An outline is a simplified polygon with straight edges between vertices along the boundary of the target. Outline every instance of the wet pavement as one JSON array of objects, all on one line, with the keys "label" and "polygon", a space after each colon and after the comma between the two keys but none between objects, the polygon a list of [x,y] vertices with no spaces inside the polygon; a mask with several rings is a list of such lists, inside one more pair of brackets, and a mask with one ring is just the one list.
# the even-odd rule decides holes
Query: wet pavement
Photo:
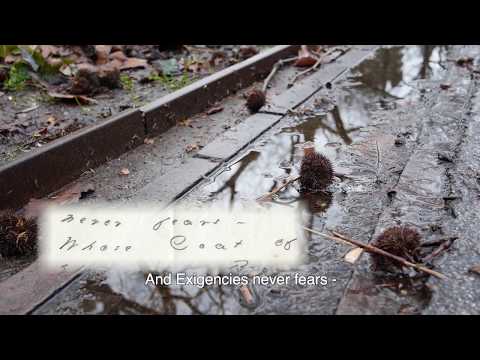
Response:
[{"label": "wet pavement", "polygon": [[[424,246],[446,238],[452,239],[451,247],[432,260],[436,270],[445,274],[449,279],[440,280],[409,271],[396,275],[372,271],[369,254],[363,254],[354,265],[343,260],[350,247],[316,236],[310,236],[307,263],[284,274],[295,273],[325,275],[329,280],[326,286],[306,286],[294,285],[251,288],[256,302],[250,306],[243,304],[239,289],[232,287],[210,287],[202,289],[191,286],[144,286],[145,274],[108,271],[96,273],[88,272],[35,312],[39,314],[59,313],[76,314],[405,314],[480,314],[480,276],[468,272],[469,267],[480,264],[480,238],[475,230],[480,216],[474,211],[480,203],[480,118],[478,106],[478,81],[471,69],[458,66],[454,60],[469,56],[480,59],[479,46],[398,46],[382,48],[348,73],[338,82],[324,88],[179,200],[188,204],[211,202],[230,208],[255,199],[272,190],[288,177],[298,173],[305,142],[313,142],[316,150],[326,155],[333,162],[336,172],[347,175],[336,179],[325,194],[305,197],[300,194],[297,185],[290,186],[273,199],[272,206],[298,206],[308,227],[324,232],[333,230],[367,244],[387,227],[398,224],[412,225],[420,232]],[[258,269],[260,273],[269,274],[265,269]]]}]

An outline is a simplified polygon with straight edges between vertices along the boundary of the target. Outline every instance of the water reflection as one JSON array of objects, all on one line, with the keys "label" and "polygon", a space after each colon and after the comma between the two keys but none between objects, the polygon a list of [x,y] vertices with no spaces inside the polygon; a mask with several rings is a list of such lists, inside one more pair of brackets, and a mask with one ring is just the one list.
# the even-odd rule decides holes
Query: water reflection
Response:
[{"label": "water reflection", "polygon": [[[249,201],[273,190],[282,184],[284,180],[290,176],[297,176],[303,153],[302,145],[307,142],[314,142],[316,150],[323,153],[332,160],[336,159],[338,146],[342,143],[349,145],[352,141],[352,134],[360,128],[345,125],[339,110],[336,106],[332,111],[327,114],[316,115],[300,121],[292,126],[283,128],[264,145],[249,152],[243,157],[224,169],[217,175],[212,183],[206,185],[202,190],[209,193],[210,199],[222,204],[230,208],[234,207],[236,201]],[[300,199],[298,190],[295,185],[288,187],[278,195],[276,202],[285,204]],[[321,209],[317,205],[311,209]]]},{"label": "water reflection", "polygon": [[[314,142],[316,151],[324,153],[334,164],[341,144],[349,145],[357,139],[361,129],[370,123],[373,110],[396,108],[399,99],[414,98],[419,95],[415,86],[417,81],[439,78],[443,71],[447,48],[443,46],[428,45],[424,46],[399,46],[379,49],[376,54],[355,68],[348,79],[335,92],[335,103],[327,109],[319,104],[307,117],[288,119],[289,125],[280,130],[262,144],[257,145],[224,168],[193,194],[193,199],[214,202],[227,208],[233,208],[243,201],[251,201],[281,185],[286,178],[298,175],[299,167],[303,154],[303,143]],[[230,313],[235,314],[247,311],[240,304],[238,289],[233,287],[212,287],[201,289],[191,286],[174,286],[151,288],[144,286],[145,274],[128,274],[109,272],[104,286],[97,283],[88,284],[83,290],[93,296],[83,298],[81,306],[85,312],[116,313],[221,314]],[[324,222],[334,223],[345,211],[341,204],[331,201],[335,187],[324,193],[302,196],[294,183],[278,194],[273,202],[288,206],[306,206],[305,223],[322,230]],[[316,272],[317,266],[335,255],[326,241],[311,241],[309,252],[312,260],[305,267],[305,271]],[[396,292],[400,288],[402,297],[408,289],[408,296],[423,292],[415,286],[399,285],[391,279],[378,278],[381,283],[374,283],[377,288],[390,288]],[[294,295],[285,293],[282,297],[296,296],[302,304],[299,297],[308,297],[308,290],[298,290]],[[419,309],[428,301],[428,294],[424,294],[414,301]],[[344,272],[341,261],[337,261],[335,271]],[[334,304],[340,299],[333,299]]]},{"label": "water reflection", "polygon": [[385,48],[379,49],[374,57],[366,60],[354,69],[354,79],[360,83],[360,86],[367,87],[376,94],[391,98],[398,99],[403,98],[410,94],[416,88],[411,84],[418,80],[430,79],[435,80],[439,78],[445,70],[443,64],[446,60],[447,46],[427,45],[420,46],[405,46]]}]

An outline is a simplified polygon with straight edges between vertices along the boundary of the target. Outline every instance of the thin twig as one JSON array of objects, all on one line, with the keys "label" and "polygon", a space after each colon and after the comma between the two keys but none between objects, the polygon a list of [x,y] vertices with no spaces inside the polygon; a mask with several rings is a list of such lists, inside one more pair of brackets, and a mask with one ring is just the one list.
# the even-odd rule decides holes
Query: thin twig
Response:
[{"label": "thin twig", "polygon": [[[298,79],[299,78],[308,73],[315,70],[322,64],[326,64],[330,63],[334,61],[339,57],[345,54],[348,50],[346,50],[338,48],[334,48],[332,49],[326,53],[320,56],[315,64],[311,67],[299,73],[288,83],[287,87],[291,87]],[[328,60],[330,61],[325,60],[325,58],[331,55],[336,52],[340,52],[339,53],[335,58]]]},{"label": "thin twig", "polygon": [[302,227],[306,230],[314,234],[336,241],[347,242],[355,246],[360,247],[369,252],[378,254],[395,260],[399,262],[404,266],[411,267],[429,274],[441,279],[446,279],[447,277],[440,273],[430,269],[424,266],[413,263],[404,259],[404,258],[394,255],[376,247],[371,245],[356,241],[347,237],[343,235],[340,237],[338,233],[334,236],[327,235],[306,227]]},{"label": "thin twig", "polygon": [[314,65],[307,69],[295,75],[295,77],[288,83],[287,87],[291,88],[298,79],[300,77],[316,69],[322,62],[322,58],[319,58]]},{"label": "thin twig", "polygon": [[265,93],[271,80],[281,66],[285,65],[287,63],[297,60],[297,57],[291,57],[293,58],[282,59],[276,62],[276,63],[273,67],[270,73],[265,80],[262,89],[262,91]]},{"label": "thin twig", "polygon": [[247,305],[251,305],[254,303],[254,299],[248,287],[244,285],[241,285],[239,289],[242,296],[244,300]]},{"label": "thin twig", "polygon": [[270,192],[258,198],[257,197],[257,201],[265,201],[271,199],[272,196],[276,194],[280,191],[286,187],[290,184],[296,181],[301,177],[299,175],[298,177],[289,179],[283,184],[277,188]]},{"label": "thin twig", "polygon": [[449,249],[455,240],[455,238],[451,238],[445,241],[441,244],[431,253],[424,258],[423,261],[427,263],[431,262],[433,259],[441,254],[445,251]]}]

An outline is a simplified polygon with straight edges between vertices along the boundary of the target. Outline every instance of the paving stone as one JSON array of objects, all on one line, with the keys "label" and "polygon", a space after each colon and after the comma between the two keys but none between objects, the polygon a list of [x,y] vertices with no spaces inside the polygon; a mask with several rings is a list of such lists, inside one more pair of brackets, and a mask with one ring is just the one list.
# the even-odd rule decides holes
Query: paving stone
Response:
[{"label": "paving stone", "polygon": [[65,270],[59,271],[51,271],[47,272],[42,269],[42,265],[37,261],[25,269],[0,283],[0,315],[6,315],[23,314],[28,313],[43,302],[56,291],[64,285],[67,284],[80,273],[80,269]]},{"label": "paving stone", "polygon": [[166,205],[174,200],[202,180],[205,176],[213,171],[219,164],[206,159],[195,158],[190,157],[177,167],[169,169],[168,173],[166,173],[156,178],[135,195],[135,201],[140,201],[159,202]]},{"label": "paving stone", "polygon": [[328,82],[333,83],[346,71],[360,62],[375,50],[377,46],[364,46],[353,48],[333,62],[322,66],[321,68],[304,79],[297,82],[289,89],[277,95],[273,95],[269,100],[266,106],[262,108],[262,112],[284,114],[300,105],[324,86]]},{"label": "paving stone", "polygon": [[227,160],[249,144],[281,119],[282,115],[277,115],[258,113],[251,116],[234,128],[231,129],[223,134],[216,140],[209,144],[198,153],[196,157],[204,157],[222,160]]}]

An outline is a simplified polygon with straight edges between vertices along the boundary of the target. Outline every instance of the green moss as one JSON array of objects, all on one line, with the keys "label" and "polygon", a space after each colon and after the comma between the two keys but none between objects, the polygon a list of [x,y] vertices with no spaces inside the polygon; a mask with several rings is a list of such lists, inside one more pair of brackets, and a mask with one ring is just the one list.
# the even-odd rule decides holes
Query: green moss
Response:
[{"label": "green moss", "polygon": [[120,77],[120,81],[122,85],[123,89],[127,90],[128,91],[132,91],[134,87],[134,81],[130,76],[126,74],[122,74]]},{"label": "green moss", "polygon": [[191,84],[192,80],[187,72],[185,72],[180,76],[174,77],[176,76],[168,75],[164,74],[160,75],[156,72],[152,72],[148,78],[152,81],[157,81],[163,84],[167,88],[173,91],[180,89],[190,84]]},{"label": "green moss", "polygon": [[28,65],[22,62],[18,62],[11,67],[8,75],[8,79],[4,83],[4,89],[11,91],[19,91],[24,89],[27,81],[30,80]]}]

